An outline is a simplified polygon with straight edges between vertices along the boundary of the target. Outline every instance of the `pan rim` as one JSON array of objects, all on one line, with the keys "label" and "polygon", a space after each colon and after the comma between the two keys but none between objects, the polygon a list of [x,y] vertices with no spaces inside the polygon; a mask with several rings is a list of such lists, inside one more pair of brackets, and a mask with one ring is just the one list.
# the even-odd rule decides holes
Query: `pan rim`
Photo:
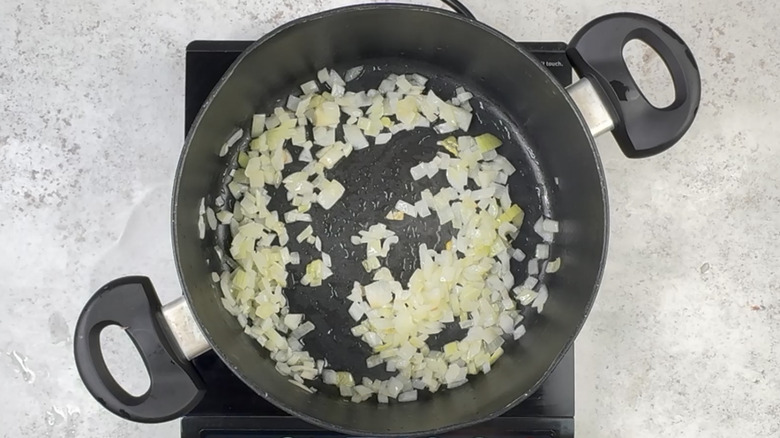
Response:
[{"label": "pan rim", "polygon": [[573,333],[537,382],[507,405],[478,419],[459,422],[433,429],[404,432],[389,432],[357,429],[331,423],[298,411],[275,398],[272,394],[258,389],[214,342],[209,330],[192,304],[191,296],[183,275],[179,247],[177,211],[182,170],[190,150],[194,133],[212,102],[223,86],[232,76],[239,64],[254,50],[269,40],[298,25],[320,20],[342,13],[370,10],[405,10],[440,15],[475,26],[514,48],[521,54],[533,60],[534,56],[506,35],[491,26],[445,9],[420,5],[390,3],[354,5],[331,9],[295,19],[274,29],[247,47],[231,65],[209,94],[193,122],[186,136],[174,177],[171,220],[172,243],[177,274],[185,297],[200,328],[213,350],[238,378],[258,394],[275,406],[296,417],[322,428],[346,434],[380,436],[419,436],[445,433],[482,423],[499,417],[534,394],[554,370],[572,346],[588,317],[595,301],[602,281],[607,255],[609,235],[609,206],[607,189],[603,166],[595,141],[588,131],[587,125],[580,111],[565,89],[546,68],[535,62],[538,69],[546,76],[551,86],[556,87],[574,112],[583,130],[594,159],[603,201],[604,235],[598,272],[582,316]]}]

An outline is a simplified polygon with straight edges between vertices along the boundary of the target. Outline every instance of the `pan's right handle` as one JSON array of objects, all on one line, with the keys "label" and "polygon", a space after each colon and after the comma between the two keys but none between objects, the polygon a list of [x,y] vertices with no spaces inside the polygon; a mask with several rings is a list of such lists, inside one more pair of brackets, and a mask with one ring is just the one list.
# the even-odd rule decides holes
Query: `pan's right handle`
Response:
[{"label": "pan's right handle", "polygon": [[[680,37],[666,25],[653,18],[633,13],[618,13],[600,17],[584,26],[573,38],[567,53],[574,68],[581,77],[586,78],[605,102],[614,126],[613,134],[624,154],[631,158],[647,157],[662,152],[676,143],[691,126],[698,109],[701,93],[701,82],[698,67],[690,49]],[[634,38],[643,41],[659,54],[669,71],[674,85],[675,99],[669,106],[662,108],[654,107],[642,93],[628,69],[623,56],[623,47]],[[583,100],[588,101],[587,83],[577,95]],[[583,111],[586,120],[588,115]]]},{"label": "pan's right handle", "polygon": [[[204,385],[192,366],[177,347],[165,321],[159,299],[148,277],[134,276],[117,279],[100,288],[86,304],[77,322],[74,340],[74,350],[77,369],[89,392],[105,407],[114,414],[133,421],[149,423],[168,421],[189,412],[203,397]],[[141,355],[150,377],[150,389],[142,396],[132,396],[118,384],[107,368],[100,346],[100,331],[111,325],[117,325],[125,329]]]}]

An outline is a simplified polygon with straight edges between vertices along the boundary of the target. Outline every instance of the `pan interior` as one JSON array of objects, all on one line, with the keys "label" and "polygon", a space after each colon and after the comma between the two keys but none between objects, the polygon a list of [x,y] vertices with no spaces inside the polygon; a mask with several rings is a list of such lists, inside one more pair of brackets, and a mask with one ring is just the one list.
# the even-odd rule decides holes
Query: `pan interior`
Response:
[{"label": "pan interior", "polygon": [[[432,179],[424,178],[414,182],[409,169],[445,150],[436,142],[452,134],[439,135],[430,127],[396,133],[390,143],[355,151],[326,174],[329,179],[336,179],[346,187],[345,196],[329,211],[316,206],[312,210],[313,223],[295,222],[286,226],[292,240],[285,246],[301,255],[301,264],[288,266],[290,285],[285,291],[292,313],[304,313],[318,328],[305,338],[306,349],[315,357],[325,357],[334,369],[353,372],[356,376],[387,379],[392,375],[379,366],[368,370],[364,360],[373,354],[369,346],[351,334],[350,330],[356,323],[346,312],[351,302],[345,298],[350,294],[355,281],[365,284],[371,283],[373,273],[368,274],[360,263],[366,258],[365,245],[353,245],[349,239],[374,224],[382,223],[399,236],[400,242],[392,247],[388,256],[382,262],[404,286],[414,270],[419,267],[419,244],[440,251],[454,235],[451,223],[441,226],[435,213],[426,218],[406,218],[400,221],[387,220],[386,216],[400,199],[413,204],[420,199],[420,193],[427,188],[434,194],[449,185],[443,171]],[[432,64],[401,58],[382,58],[362,63],[363,73],[346,87],[348,91],[365,91],[376,88],[389,74],[421,74],[430,80],[426,86],[444,99],[454,96],[456,87],[464,87],[476,95],[471,101],[474,116],[469,134],[493,133],[505,143],[497,151],[510,159],[517,170],[509,182],[513,202],[521,206],[526,214],[521,234],[515,242],[515,247],[530,255],[541,240],[533,231],[533,225],[543,212],[550,217],[552,208],[547,192],[550,179],[546,178],[519,127],[499,105],[479,92],[478,85],[452,75]],[[321,258],[321,252],[306,242],[298,243],[294,238],[309,225],[322,241],[322,248],[332,259],[334,275],[318,287],[303,286],[299,283],[310,260]],[[225,197],[231,211],[235,202],[227,188],[238,151],[247,149],[249,137],[245,137],[228,157],[222,179],[207,198]],[[434,349],[440,349],[445,343],[462,338],[465,334],[456,321],[427,342]],[[297,83],[279,91],[279,97],[258,107],[258,113],[270,114],[276,106],[284,107],[288,94],[301,95]],[[268,208],[281,214],[294,208],[287,201],[284,187],[268,189],[272,199]],[[231,236],[228,227],[220,227],[215,235],[209,235],[225,253],[229,253]],[[300,170],[307,164],[296,159],[302,148],[287,145],[296,160],[285,167],[284,176]],[[512,260],[512,271],[519,284],[527,275],[526,264]],[[212,269],[218,272],[227,267],[212,254]],[[527,324],[532,324],[537,313],[529,309],[525,314]],[[337,394],[336,387],[317,384],[318,389]],[[342,73],[355,65],[333,66]],[[251,117],[243,123],[244,132],[249,132]]]},{"label": "pan interior", "polygon": [[[432,433],[477,422],[499,414],[531,394],[567,349],[586,317],[600,278],[606,240],[605,194],[600,166],[590,138],[563,90],[538,63],[504,36],[475,22],[432,8],[393,5],[354,7],[332,11],[292,23],[256,43],[236,62],[204,106],[190,132],[178,170],[173,209],[174,245],[180,278],[194,313],[215,350],[231,369],[254,390],[282,408],[315,423],[344,432],[372,435]],[[211,284],[210,273],[219,269],[213,247],[226,244],[230,237],[216,232],[198,240],[197,213],[201,197],[209,204],[224,190],[225,176],[236,152],[221,159],[216,155],[223,143],[239,126],[247,129],[252,113],[267,113],[323,67],[344,69],[364,65],[364,75],[349,84],[348,90],[374,89],[389,73],[418,73],[430,78],[430,86],[439,96],[451,98],[456,87],[463,86],[474,94],[472,133],[492,132],[505,142],[500,151],[518,170],[510,179],[512,199],[526,211],[526,219],[515,245],[528,254],[539,240],[530,228],[542,212],[562,222],[552,254],[563,259],[562,271],[545,279],[551,294],[543,315],[527,314],[528,334],[509,349],[488,375],[480,375],[456,390],[441,392],[415,403],[379,405],[374,402],[352,403],[324,390],[312,396],[290,385],[275,369],[267,354],[251,337],[244,335],[236,319],[221,307],[219,291]],[[415,253],[420,242],[437,249],[452,236],[448,227],[440,228],[436,216],[393,222],[383,218],[398,199],[415,202],[424,187],[435,191],[447,184],[442,176],[413,182],[408,168],[435,155],[437,136],[429,129],[397,133],[388,145],[356,151],[326,175],[343,183],[347,194],[328,212],[315,206],[313,229],[332,259],[334,275],[318,288],[291,286],[286,292],[292,311],[305,313],[318,329],[304,338],[307,350],[316,358],[326,357],[333,368],[349,370],[357,376],[388,377],[380,371],[364,369],[369,348],[348,332],[355,323],[348,315],[346,299],[354,281],[366,284],[370,279],[361,266],[365,247],[351,245],[349,237],[373,224],[383,222],[399,235],[400,240],[384,262],[405,283],[417,263]],[[291,239],[290,250],[301,252],[302,264],[290,272],[297,283],[305,265],[317,253]],[[526,277],[524,265],[515,264],[512,269],[518,282]],[[439,337],[439,343],[460,335],[453,327]],[[293,238],[305,224],[288,226]],[[268,208],[286,211],[276,198]],[[293,163],[285,173],[302,165]]]}]

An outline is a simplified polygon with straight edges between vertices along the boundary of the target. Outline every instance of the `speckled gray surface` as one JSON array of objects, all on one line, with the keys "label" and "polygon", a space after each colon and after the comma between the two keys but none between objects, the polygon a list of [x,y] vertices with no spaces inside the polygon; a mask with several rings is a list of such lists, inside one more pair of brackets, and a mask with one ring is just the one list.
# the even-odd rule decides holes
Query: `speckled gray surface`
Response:
[{"label": "speckled gray surface", "polygon": [[[606,2],[597,0],[528,2],[467,0],[479,18],[518,39],[565,40],[590,19],[610,11],[631,10],[653,15],[668,23],[691,44],[700,66],[705,90],[697,122],[681,144],[657,158],[628,161],[610,139],[599,140],[611,197],[612,228],[610,253],[600,297],[577,343],[577,433],[579,437],[738,436],[780,437],[780,248],[780,161],[776,62],[780,45],[779,4],[747,0],[737,2],[648,0]],[[118,275],[138,272],[151,276],[165,300],[178,294],[167,229],[168,198],[182,138],[184,47],[193,39],[252,39],[295,17],[351,2],[330,0],[308,2],[216,0],[106,2],[91,0],[62,2],[5,0],[0,3],[0,197],[1,276],[5,285],[0,296],[0,435],[8,437],[174,437],[179,424],[141,425],[125,422],[102,410],[81,385],[71,358],[71,333],[80,307],[97,286]]]}]

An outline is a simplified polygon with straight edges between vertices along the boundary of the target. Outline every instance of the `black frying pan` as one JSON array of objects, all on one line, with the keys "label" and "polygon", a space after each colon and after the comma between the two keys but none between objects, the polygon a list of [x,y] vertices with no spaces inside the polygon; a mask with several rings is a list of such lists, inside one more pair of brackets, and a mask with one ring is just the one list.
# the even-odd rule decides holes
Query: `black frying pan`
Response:
[{"label": "black frying pan", "polygon": [[[463,15],[425,7],[383,4],[348,7],[296,20],[268,34],[245,51],[216,86],[188,133],[177,172],[173,201],[173,233],[175,257],[187,304],[176,308],[179,313],[191,311],[209,345],[248,386],[279,407],[313,423],[341,432],[369,435],[412,435],[435,434],[495,417],[532,394],[572,344],[595,298],[605,260],[608,230],[607,190],[593,135],[611,130],[628,157],[645,157],[664,150],[679,140],[692,122],[699,103],[700,84],[697,66],[687,46],[674,32],[654,19],[634,14],[614,14],[590,22],[572,40],[568,54],[576,70],[586,78],[565,91],[533,57],[501,33],[475,20],[459,5],[454,5]],[[458,389],[420,396],[420,401],[402,404],[350,403],[325,388],[313,396],[289,384],[258,344],[243,333],[236,319],[223,309],[209,273],[219,270],[213,248],[230,238],[222,229],[200,241],[195,219],[202,196],[209,205],[224,189],[225,176],[236,157],[218,158],[219,148],[237,127],[247,127],[253,113],[266,113],[324,66],[342,71],[357,65],[366,66],[364,74],[349,87],[368,90],[390,73],[419,73],[429,77],[432,90],[447,97],[459,85],[475,93],[473,132],[492,132],[506,141],[500,150],[519,170],[510,180],[512,197],[528,213],[517,245],[528,253],[539,240],[530,228],[541,213],[561,221],[552,252],[564,262],[558,274],[540,278],[551,292],[543,314],[526,311],[527,335],[510,347],[488,375],[477,376]],[[164,421],[184,414],[200,400],[203,386],[187,360],[195,352],[182,343],[181,327],[164,314],[150,281],[141,276],[116,280],[99,290],[86,305],[76,328],[75,351],[79,372],[90,392],[109,410],[132,421]],[[329,174],[347,186],[347,193],[332,211],[316,211],[315,231],[332,257],[336,272],[322,287],[286,290],[292,311],[305,313],[318,329],[304,339],[314,357],[326,357],[334,369],[350,370],[357,376],[388,377],[381,372],[364,368],[369,348],[348,332],[353,323],[344,302],[353,281],[369,281],[358,260],[362,258],[347,240],[360,229],[380,221],[399,198],[408,199],[430,184],[413,182],[408,168],[434,155],[436,138],[417,130],[396,135],[389,147],[358,150]],[[111,377],[100,353],[99,332],[110,324],[124,325],[144,358],[152,381],[149,391],[140,397],[129,396]],[[649,104],[631,77],[622,56],[622,48],[631,39],[640,39],[659,52],[670,71],[677,96],[668,108],[658,109]],[[432,220],[388,224],[401,238],[386,261],[406,281],[415,261],[412,255],[421,241],[432,246],[447,240],[449,231]],[[430,342],[435,346],[459,335],[452,328]],[[525,266],[512,266],[517,279],[525,278]],[[292,246],[307,260],[307,248]],[[302,272],[293,270],[290,275],[299,280]],[[293,237],[300,230],[290,226]]]}]

